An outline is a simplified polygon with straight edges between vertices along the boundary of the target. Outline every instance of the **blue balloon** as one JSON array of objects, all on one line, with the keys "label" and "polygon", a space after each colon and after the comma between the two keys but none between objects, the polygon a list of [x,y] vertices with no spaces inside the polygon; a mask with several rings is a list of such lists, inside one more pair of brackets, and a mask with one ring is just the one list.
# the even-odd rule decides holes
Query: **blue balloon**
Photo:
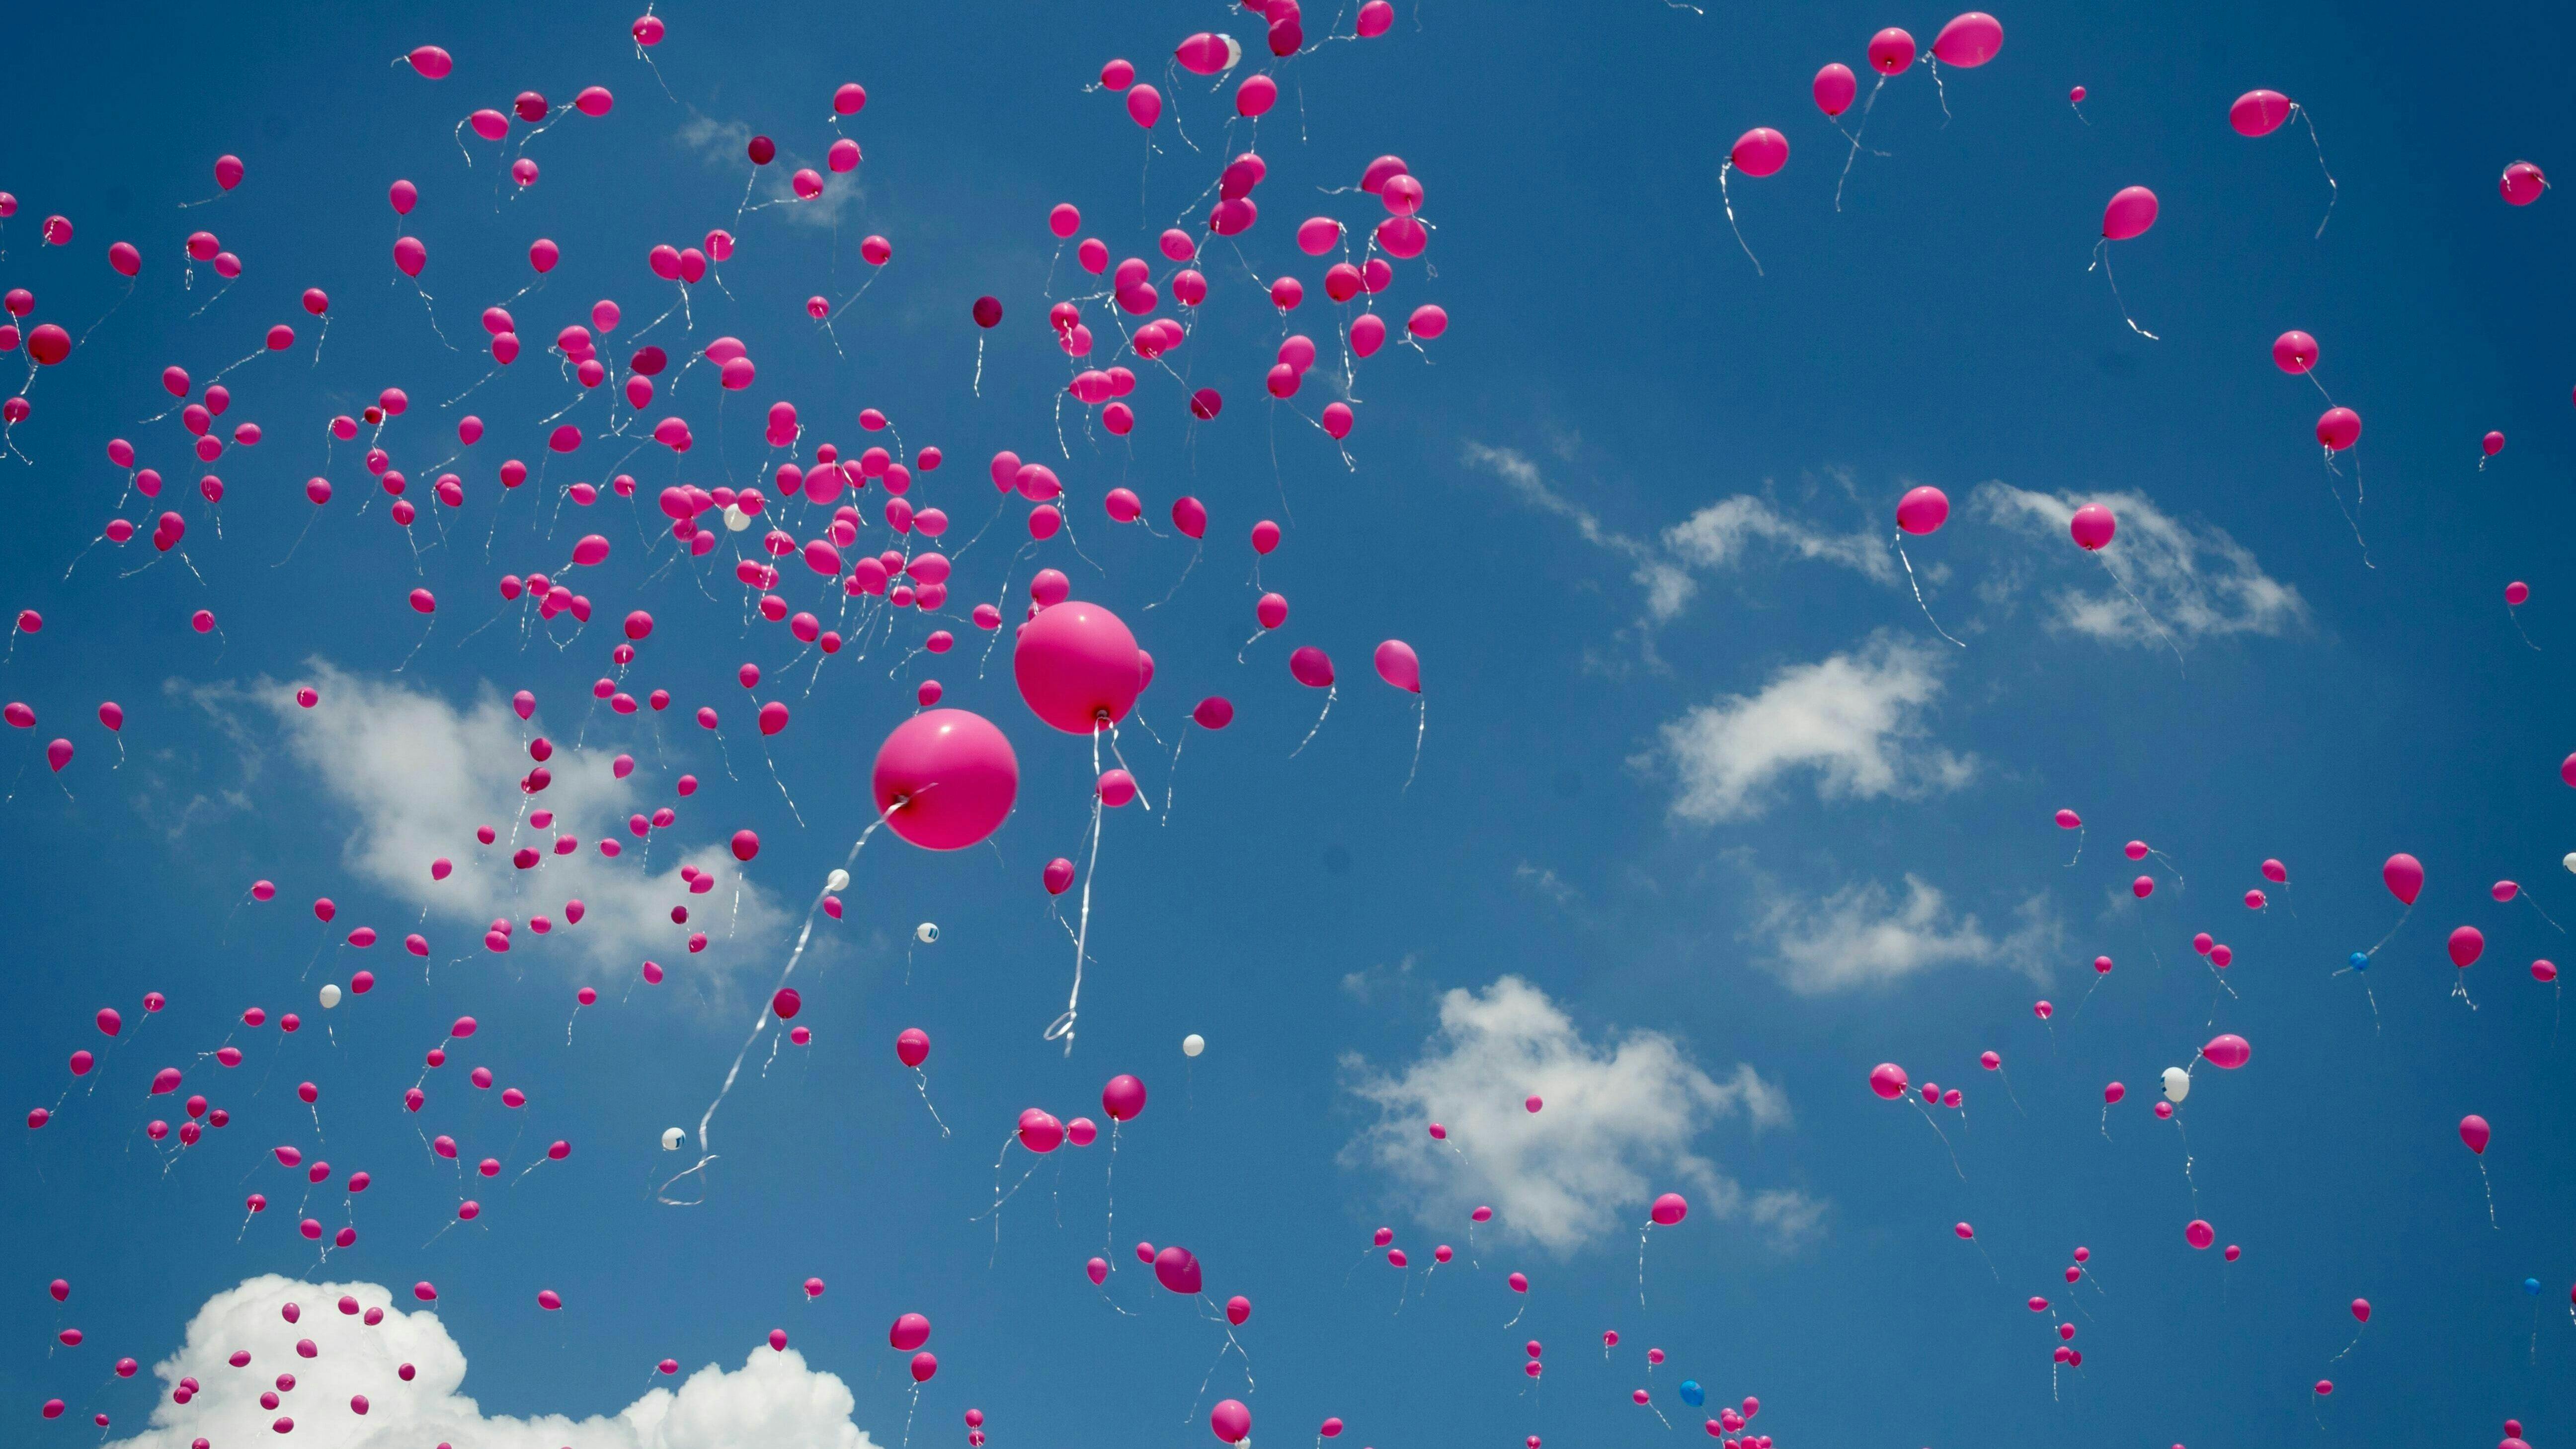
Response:
[{"label": "blue balloon", "polygon": [[2540,1290],[2540,1281],[2535,1278],[2525,1278],[2523,1285],[2526,1294],[2536,1296]]},{"label": "blue balloon", "polygon": [[2357,971],[2366,970],[2370,960],[2366,953],[2353,952],[2348,960],[2350,968]]},{"label": "blue balloon", "polygon": [[[1685,1403],[1695,1408],[1703,1405],[1705,1397],[1704,1391],[1696,1380],[1684,1380],[1679,1387],[1680,1396]],[[2533,1284],[2532,1291],[2537,1291],[2536,1280],[2532,1280]]]}]

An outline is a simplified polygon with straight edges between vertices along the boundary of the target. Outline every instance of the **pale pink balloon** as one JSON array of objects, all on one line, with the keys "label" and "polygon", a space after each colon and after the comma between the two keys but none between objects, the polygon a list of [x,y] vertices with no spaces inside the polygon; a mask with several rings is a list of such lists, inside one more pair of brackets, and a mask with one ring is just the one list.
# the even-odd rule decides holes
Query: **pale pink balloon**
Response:
[{"label": "pale pink balloon", "polygon": [[2112,539],[2116,530],[2116,521],[2110,509],[2102,504],[2087,504],[2076,511],[2070,520],[2070,534],[2074,541],[2088,552],[2102,550]]},{"label": "pale pink balloon", "polygon": [[1786,163],[1789,156],[1789,143],[1783,134],[1768,127],[1757,127],[1742,133],[1730,151],[1730,163],[1738,170],[1751,177],[1761,178],[1776,174]]},{"label": "pale pink balloon", "polygon": [[1906,533],[1919,536],[1931,534],[1943,526],[1950,512],[1949,500],[1941,490],[1927,485],[1911,489],[1901,498],[1896,511],[1897,525]]},{"label": "pale pink balloon", "polygon": [[1974,68],[1991,61],[2000,50],[2004,38],[2002,25],[1992,15],[1973,11],[1959,15],[1948,22],[1937,35],[1932,48],[1934,57],[1941,62],[1961,68]]},{"label": "pale pink balloon", "polygon": [[1383,680],[1394,687],[1418,694],[1421,690],[1419,660],[1415,650],[1403,641],[1391,639],[1383,642],[1376,649],[1374,657],[1375,667]]},{"label": "pale pink balloon", "polygon": [[1042,721],[1067,734],[1090,735],[1103,723],[1113,724],[1125,718],[1143,685],[1137,641],[1124,623],[1098,604],[1065,602],[1043,610],[1021,629],[1013,654],[1013,673],[1024,701]]},{"label": "pale pink balloon", "polygon": [[2244,93],[2232,103],[2229,112],[2230,123],[2239,134],[2250,138],[2264,136],[2279,128],[2286,120],[2293,106],[2285,95],[2268,89],[2258,89]]}]

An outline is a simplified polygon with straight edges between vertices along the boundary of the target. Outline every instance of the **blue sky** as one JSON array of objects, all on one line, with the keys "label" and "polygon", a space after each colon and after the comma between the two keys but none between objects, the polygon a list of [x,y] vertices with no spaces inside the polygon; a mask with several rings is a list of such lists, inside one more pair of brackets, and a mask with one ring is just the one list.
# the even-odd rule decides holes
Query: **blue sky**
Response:
[{"label": "blue sky", "polygon": [[[2564,221],[2557,196],[2508,208],[2510,161],[2561,169],[2553,14],[2485,6],[2436,26],[2389,6],[2003,11],[2000,57],[1891,81],[1837,212],[1844,151],[1806,87],[1891,22],[1928,42],[1945,17],[1838,6],[1702,17],[1648,0],[1580,8],[1405,0],[1393,31],[1282,68],[1245,266],[1307,282],[1296,326],[1326,345],[1299,404],[1342,389],[1321,264],[1289,232],[1305,214],[1371,223],[1361,168],[1403,156],[1439,229],[1379,310],[1447,308],[1427,356],[1392,347],[1362,365],[1348,466],[1262,389],[1280,325],[1229,251],[1173,359],[1225,412],[1195,428],[1168,377],[1140,384],[1134,437],[1066,429],[1043,314],[1077,276],[1043,218],[1071,200],[1117,256],[1149,254],[1212,178],[1224,98],[1161,60],[1186,34],[1229,27],[1260,61],[1259,22],[1218,5],[1017,6],[986,22],[673,5],[650,71],[614,11],[494,7],[210,28],[192,12],[43,15],[24,25],[19,113],[66,123],[12,149],[1,280],[78,334],[123,291],[99,251],[146,253],[136,293],[29,392],[8,605],[46,618],[0,672],[35,712],[5,835],[21,958],[0,1072],[20,1110],[60,1100],[102,1005],[129,1025],[98,1071],[9,1152],[8,1414],[67,1402],[46,1433],[186,1444],[166,1376],[255,1340],[263,1372],[290,1341],[268,1309],[294,1297],[355,1344],[298,1390],[298,1443],[901,1444],[905,1356],[882,1345],[897,1313],[930,1315],[940,1364],[910,1432],[1208,1443],[1207,1403],[1245,1399],[1258,1440],[1340,1416],[1360,1444],[1698,1432],[1672,1386],[1690,1376],[1784,1444],[2088,1440],[2205,1446],[2406,1416],[2424,1434],[2565,1435],[2576,1135],[2552,987],[2573,914],[2556,663],[2570,454]],[[1045,731],[967,625],[958,653],[900,661],[925,624],[862,659],[804,656],[769,781],[734,671],[756,660],[777,698],[797,650],[747,626],[728,568],[674,575],[651,495],[753,479],[761,412],[854,449],[875,406],[950,463],[909,494],[964,542],[993,509],[983,460],[1008,447],[1063,474],[1082,559],[1060,538],[1011,563],[1010,611],[1041,561],[1134,625],[1158,672],[1142,702],[1163,744],[1197,698],[1229,696],[1222,734],[1193,730],[1163,823],[1168,752],[1123,741],[1157,808],[1112,815],[1100,848],[1081,1030],[1070,1059],[1038,1037],[1061,1007],[1073,952],[1036,877],[1079,851],[1090,783],[1081,740]],[[655,1202],[758,1011],[815,883],[869,819],[865,772],[933,676],[1011,734],[1020,807],[989,849],[934,855],[873,841],[799,973],[811,1046],[763,1041],[717,1118],[700,1205]],[[743,250],[692,297],[690,345],[742,338],[759,382],[726,401],[701,366],[669,404],[699,444],[621,465],[646,484],[630,507],[546,504],[535,481],[498,506],[574,388],[543,353],[613,296],[626,316],[604,359],[674,299],[642,264],[731,226]],[[432,894],[527,766],[510,692],[558,754],[567,826],[588,840],[638,808],[674,805],[651,868],[714,863],[737,828],[763,853],[686,901],[732,924],[691,957],[630,855],[533,896],[471,870]],[[469,490],[443,545],[414,555],[321,423],[392,385],[414,406],[384,432],[414,496],[452,467]],[[1153,1098],[1118,1147],[1113,1236],[1101,1145],[1057,1152],[1003,1211],[989,1155],[1024,1106],[1098,1118],[1100,1084],[1142,1076]],[[818,167],[834,86],[868,86],[859,188],[735,219],[749,131]],[[224,378],[266,436],[218,463],[221,529],[156,379],[183,364],[201,382],[286,319],[303,335]],[[526,89],[618,99],[527,148],[543,166],[516,197],[481,143],[469,171],[456,121]],[[98,544],[126,478],[102,456],[122,435],[167,476],[195,572]],[[594,527],[616,542],[582,582],[600,617],[558,650],[498,605],[500,572],[554,569]],[[512,306],[528,353],[452,408],[489,365],[449,351],[386,249],[404,229],[448,339],[526,282],[528,241],[565,260]],[[475,1424],[384,1375],[388,1342],[452,1359],[472,1414],[612,1420],[647,1392],[654,1364],[718,1368],[615,1424]],[[1191,1248],[1212,1293],[1248,1295],[1256,1388],[1222,1336],[1127,1255],[1138,1238]],[[309,1213],[361,1240],[319,1264],[268,1151],[289,1142],[376,1183],[351,1208],[318,1191]],[[2322,346],[2319,379],[2366,420],[2339,478],[2317,456],[2317,390],[2269,363],[2293,327]],[[2143,183],[2163,198],[2147,235],[2114,251],[2147,342],[2086,267],[2102,205]],[[177,1064],[235,1123],[164,1164],[146,1084]],[[659,624],[630,677],[679,701],[654,723],[588,704],[628,608]],[[437,1316],[379,1340],[339,1325],[327,1295],[439,1284]],[[2287,93],[2312,116],[2339,184],[2333,221],[2304,127],[2248,141],[2224,122],[2247,89]],[[1878,1062],[1967,1092],[1947,1143],[1865,1089]],[[1953,513],[1909,552],[1943,642],[1884,549],[1896,497],[1942,488]],[[1715,169],[1739,132],[1788,135],[1788,167],[1729,183],[1757,276],[1727,230]],[[2214,1033],[2254,1044],[2237,1073],[2204,1072],[2172,1125],[2151,1083]],[[1118,98],[1083,88],[1114,55],[1164,87],[1149,165]],[[962,555],[951,612],[1004,589],[1020,506]],[[1293,606],[1283,636],[1238,649],[1254,605],[1248,529],[1285,525],[1259,566]],[[502,1159],[478,1221],[413,1127]],[[2377,878],[2391,851],[2429,884],[2365,977],[2332,974],[2399,915]],[[179,284],[179,239],[202,226],[245,260],[233,288]],[[1331,652],[1342,679],[1329,723],[1293,758],[1320,702],[1286,676],[1289,647]],[[861,236],[896,260],[837,325],[845,357],[800,303],[856,288]],[[1428,724],[1368,673],[1388,636],[1420,650]],[[402,1090],[459,1013],[483,1024],[407,1117]],[[943,1138],[889,1039],[930,1033]],[[1640,1308],[1633,1233],[1656,1192],[1692,1198],[1650,1247]],[[542,482],[604,481],[626,445],[591,440]],[[2073,504],[2122,519],[2106,562],[2068,543]],[[2455,1122],[2493,1122],[2494,1223]],[[460,1078],[474,1063],[530,1095],[525,1124]],[[2077,1324],[2082,1371],[2050,1377],[2051,1313]],[[587,892],[584,924],[539,939],[528,912]],[[433,41],[457,58],[434,84],[385,60]],[[969,302],[1000,296],[978,396]],[[2262,915],[2240,903],[2267,856],[2291,884]],[[376,991],[320,1013],[314,991],[364,966]],[[1207,502],[1188,577],[1172,498]],[[2223,987],[2191,953],[2205,929],[2234,949]],[[1100,511],[1130,487],[1163,537]],[[493,915],[522,922],[496,958],[471,944]],[[319,367],[299,293],[327,288]],[[681,717],[724,710],[728,755]]]}]

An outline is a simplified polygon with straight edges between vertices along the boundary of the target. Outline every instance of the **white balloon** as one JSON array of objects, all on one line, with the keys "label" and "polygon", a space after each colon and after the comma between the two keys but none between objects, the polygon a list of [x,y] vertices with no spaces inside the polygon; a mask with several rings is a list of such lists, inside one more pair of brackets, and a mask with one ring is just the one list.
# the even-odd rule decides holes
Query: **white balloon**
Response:
[{"label": "white balloon", "polygon": [[847,890],[851,878],[846,870],[836,868],[828,874],[825,890],[836,893]]},{"label": "white balloon", "polygon": [[923,944],[935,944],[940,938],[940,928],[934,923],[925,921],[918,925],[914,933],[916,940]]},{"label": "white balloon", "polygon": [[750,518],[735,504],[726,504],[722,511],[723,522],[728,531],[739,532],[747,530],[750,525]]},{"label": "white balloon", "polygon": [[2168,1100],[2180,1104],[2189,1094],[2191,1083],[2190,1075],[2183,1068],[2169,1067],[2162,1072],[2162,1084],[2164,1093]]},{"label": "white balloon", "polygon": [[318,1000],[323,1009],[327,1010],[337,1007],[342,997],[342,989],[336,984],[327,983],[319,989]]},{"label": "white balloon", "polygon": [[1200,1034],[1192,1033],[1184,1037],[1181,1045],[1184,1056],[1194,1058],[1202,1054],[1205,1048],[1205,1039]]},{"label": "white balloon", "polygon": [[661,1148],[666,1151],[676,1151],[685,1139],[684,1129],[674,1126],[665,1129],[661,1136]]},{"label": "white balloon", "polygon": [[2570,872],[2576,873],[2576,852],[2570,852],[2563,859],[2563,863]]},{"label": "white balloon", "polygon": [[1241,62],[1243,52],[1241,44],[1233,36],[1221,34],[1218,38],[1224,40],[1227,50],[1226,70],[1230,71]]}]

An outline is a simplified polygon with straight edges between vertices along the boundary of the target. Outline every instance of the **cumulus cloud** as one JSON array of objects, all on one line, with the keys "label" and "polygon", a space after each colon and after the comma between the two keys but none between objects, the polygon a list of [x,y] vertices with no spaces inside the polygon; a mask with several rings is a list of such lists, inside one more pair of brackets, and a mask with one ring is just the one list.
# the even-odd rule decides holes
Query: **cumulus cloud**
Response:
[{"label": "cumulus cloud", "polygon": [[[678,142],[713,170],[746,176],[754,182],[746,195],[752,208],[778,207],[790,222],[829,229],[848,207],[865,202],[865,191],[857,172],[831,173],[823,161],[808,159],[782,143],[770,164],[754,169],[746,151],[755,132],[740,120],[718,120],[691,108],[675,135]],[[800,168],[810,169],[825,177],[823,193],[809,201],[795,198],[790,177]]]},{"label": "cumulus cloud", "polygon": [[2295,588],[2267,576],[2252,553],[2217,526],[2187,524],[2162,511],[2142,494],[2118,493],[2087,498],[2027,490],[1992,481],[1976,489],[1974,504],[1990,520],[2043,542],[2090,577],[2094,565],[2073,559],[2067,548],[2068,524],[2077,508],[2090,501],[2111,506],[2118,524],[2115,543],[2095,555],[2113,576],[2108,588],[2064,587],[2052,596],[2055,626],[2109,642],[2158,648],[2165,632],[2192,637],[2239,635],[2281,636],[2306,627],[2309,609]]},{"label": "cumulus cloud", "polygon": [[[627,832],[628,817],[652,809],[633,780],[618,781],[606,756],[560,746],[547,763],[553,782],[539,796],[523,796],[518,782],[529,766],[525,727],[489,689],[468,709],[406,684],[362,679],[317,662],[313,677],[325,703],[310,711],[294,705],[286,686],[264,679],[247,690],[225,685],[199,689],[196,700],[220,718],[239,718],[246,706],[270,712],[291,753],[358,822],[344,849],[347,866],[398,900],[427,909],[448,939],[433,938],[433,950],[452,954],[461,929],[476,941],[491,918],[549,914],[557,928],[546,938],[521,929],[513,954],[543,941],[539,954],[574,954],[595,970],[631,971],[644,956],[685,954],[685,931],[668,920],[672,904],[690,903],[694,924],[716,940],[773,941],[786,916],[720,844],[677,852],[668,841],[677,828],[655,832],[660,873],[646,874],[643,845]],[[684,863],[716,876],[716,889],[693,897],[678,874]],[[512,839],[543,851],[537,868],[518,871],[510,859]],[[548,830],[527,829],[522,810],[550,809],[557,818]],[[613,860],[598,854],[597,841],[612,837],[633,848]],[[580,848],[564,856],[551,853],[557,834],[578,836]],[[455,863],[449,879],[432,881],[430,863],[443,855]],[[487,823],[502,832],[494,847],[479,846],[474,830]],[[704,959],[740,965],[743,953],[710,949]],[[584,902],[584,920],[567,926],[566,901]]]},{"label": "cumulus cloud", "polygon": [[1881,584],[1897,582],[1897,565],[1883,537],[1865,530],[1839,535],[1815,528],[1787,515],[1765,499],[1752,495],[1737,495],[1703,507],[1686,520],[1665,530],[1662,542],[1673,555],[1696,567],[1714,570],[1738,566],[1755,547],[1773,549],[1800,558],[1848,567]]},{"label": "cumulus cloud", "polygon": [[2012,930],[1997,940],[1973,914],[1952,913],[1941,890],[1908,873],[1901,902],[1877,882],[1842,887],[1819,901],[1796,900],[1773,890],[1753,935],[1767,943],[1766,964],[1800,994],[1819,995],[1888,983],[1947,965],[1972,964],[2016,970],[2038,981],[2046,981],[2049,957],[2062,947],[2063,931],[2044,895],[2031,895],[2016,908]]},{"label": "cumulus cloud", "polygon": [[1677,617],[1698,588],[1688,572],[1663,555],[1656,546],[1604,526],[1595,514],[1551,487],[1534,461],[1516,450],[1468,442],[1463,449],[1466,463],[1495,476],[1526,504],[1572,523],[1583,540],[1632,561],[1634,580],[1646,590],[1649,615],[1659,621]]},{"label": "cumulus cloud", "polygon": [[1727,696],[1661,726],[1660,754],[1680,783],[1671,811],[1686,820],[1704,824],[1759,815],[1768,806],[1768,786],[1792,772],[1814,772],[1821,798],[1900,796],[1956,788],[1972,776],[1975,760],[1921,744],[1924,712],[1942,691],[1940,672],[1947,660],[1926,646],[1882,635],[1858,651],[1784,669],[1754,696]]},{"label": "cumulus cloud", "polygon": [[[809,1369],[799,1352],[754,1348],[739,1371],[705,1365],[672,1390],[656,1387],[612,1417],[487,1416],[460,1390],[468,1363],[434,1311],[404,1311],[388,1288],[364,1282],[314,1284],[266,1274],[212,1297],[190,1322],[183,1347],[153,1369],[168,1390],[192,1376],[202,1387],[184,1406],[163,1392],[145,1432],[117,1442],[128,1449],[185,1449],[195,1441],[228,1446],[280,1442],[306,1449],[380,1449],[450,1443],[469,1449],[714,1449],[874,1449],[871,1438],[851,1422],[854,1396],[838,1376]],[[295,1374],[295,1384],[272,1410],[258,1401],[283,1371]],[[281,1310],[291,1302],[300,1307],[299,1322],[286,1323]],[[338,1311],[344,1295],[359,1305],[359,1316]],[[368,1327],[360,1314],[382,1308],[382,1321]],[[294,1421],[290,1440],[274,1426],[283,1417]],[[300,1357],[298,1340],[314,1344],[315,1357]],[[239,1350],[251,1356],[241,1369],[228,1361]],[[416,1372],[408,1383],[397,1372],[407,1362]],[[363,1395],[368,1409],[359,1414],[352,1399]]]},{"label": "cumulus cloud", "polygon": [[[1439,1001],[1439,1027],[1416,1060],[1396,1071],[1376,1070],[1355,1054],[1343,1058],[1347,1089],[1376,1110],[1378,1120],[1357,1134],[1340,1155],[1344,1166],[1376,1170],[1423,1224],[1453,1231],[1479,1203],[1495,1207],[1494,1232],[1562,1255],[1643,1222],[1647,1203],[1661,1191],[1686,1187],[1696,1212],[1748,1222],[1783,1241],[1813,1232],[1823,1211],[1794,1192],[1768,1191],[1751,1200],[1691,1144],[1720,1119],[1741,1117],[1756,1129],[1785,1125],[1791,1116],[1785,1094],[1744,1064],[1721,1082],[1693,1063],[1670,1036],[1642,1030],[1592,1043],[1540,988],[1506,975],[1480,993],[1454,988]],[[1427,1137],[1432,1120],[1445,1125],[1447,1144]],[[1522,1099],[1543,1097],[1544,1111],[1530,1115]]]}]

